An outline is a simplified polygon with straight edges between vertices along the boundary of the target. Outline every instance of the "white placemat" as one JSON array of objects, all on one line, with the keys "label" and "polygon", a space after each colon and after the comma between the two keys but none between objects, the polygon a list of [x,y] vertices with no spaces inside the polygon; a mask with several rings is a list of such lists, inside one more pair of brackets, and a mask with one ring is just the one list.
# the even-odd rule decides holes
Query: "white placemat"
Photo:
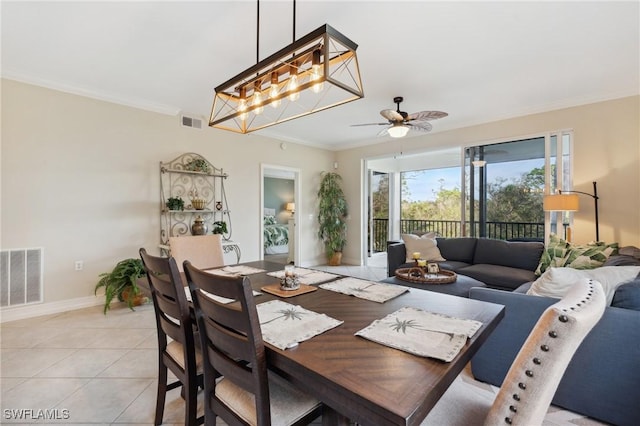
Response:
[{"label": "white placemat", "polygon": [[[217,301],[220,303],[227,304],[235,301],[235,299],[232,299],[219,296],[210,293],[203,290],[201,290],[204,295],[205,293],[205,295],[213,300]],[[185,290],[186,297],[189,302],[192,302],[192,296],[189,287],[184,287],[184,292]],[[253,295],[256,296],[260,295],[263,293],[253,290]]]},{"label": "white placemat", "polygon": [[[297,275],[300,283],[303,284],[311,285],[329,281],[340,276],[338,275],[326,272],[306,269],[302,268],[294,268],[294,274]],[[284,277],[285,272],[283,270],[277,271],[266,274],[280,279]]]},{"label": "white placemat", "polygon": [[468,337],[472,337],[483,324],[474,320],[461,319],[439,314],[433,313],[410,307],[405,307],[376,321],[354,334],[378,343],[421,356],[434,358],[449,362],[456,357],[466,342]]},{"label": "white placemat", "polygon": [[231,276],[244,276],[259,273],[265,272],[267,270],[241,265],[237,265],[235,266],[226,266],[222,268],[217,269],[205,270],[205,272],[216,275]]},{"label": "white placemat", "polygon": [[408,291],[407,287],[391,284],[387,284],[374,282],[351,277],[347,277],[329,283],[320,285],[320,288],[337,292],[376,302],[383,303],[400,295]]},{"label": "white placemat", "polygon": [[293,305],[280,300],[272,300],[272,301],[261,303],[257,305],[257,310],[262,332],[263,340],[283,350],[294,347],[299,343],[340,325],[344,321],[337,320],[326,315],[317,313],[303,308],[297,305]]}]

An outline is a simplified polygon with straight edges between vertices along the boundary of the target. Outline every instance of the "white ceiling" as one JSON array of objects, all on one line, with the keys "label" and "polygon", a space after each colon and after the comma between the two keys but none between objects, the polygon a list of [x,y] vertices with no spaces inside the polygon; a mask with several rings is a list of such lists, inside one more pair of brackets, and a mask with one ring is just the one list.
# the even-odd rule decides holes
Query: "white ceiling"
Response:
[{"label": "white ceiling", "polygon": [[[349,127],[353,124],[384,121],[378,111],[394,107],[393,96],[404,96],[403,110],[411,113],[423,110],[443,110],[450,116],[432,123],[436,132],[537,112],[638,94],[640,90],[640,47],[639,2],[545,2],[319,1],[297,0],[296,34],[298,38],[326,23],[356,42],[365,95],[364,99],[259,131],[264,136],[334,149],[382,142],[376,136],[381,126]],[[185,113],[209,118],[214,87],[256,63],[256,1],[143,2],[14,2],[2,0],[2,76],[168,114]],[[260,60],[292,42],[292,1],[261,0]]]}]

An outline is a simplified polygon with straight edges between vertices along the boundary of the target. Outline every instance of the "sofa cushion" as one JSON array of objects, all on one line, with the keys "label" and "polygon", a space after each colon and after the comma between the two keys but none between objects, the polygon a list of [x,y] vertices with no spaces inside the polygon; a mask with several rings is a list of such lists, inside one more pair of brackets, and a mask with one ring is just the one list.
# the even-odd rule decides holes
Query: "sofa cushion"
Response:
[{"label": "sofa cushion", "polygon": [[535,271],[540,261],[542,253],[544,249],[544,244],[539,242],[512,242],[494,239],[480,238],[477,242],[473,263],[476,264],[488,264],[505,266],[514,268],[525,269],[531,271]]},{"label": "sofa cushion", "polygon": [[420,258],[429,261],[441,261],[445,260],[441,255],[439,248],[438,250],[437,242],[433,234],[426,234],[419,236],[412,234],[402,234],[401,236],[405,244],[406,252],[406,261],[410,263],[413,259],[413,253],[415,252],[420,253]]},{"label": "sofa cushion", "polygon": [[436,238],[441,255],[448,261],[455,261],[464,262],[469,264],[473,263],[474,254],[477,242],[477,238],[467,237],[461,237],[457,238]]},{"label": "sofa cushion", "polygon": [[640,259],[627,255],[613,255],[606,260],[602,266],[640,266]]},{"label": "sofa cushion", "polygon": [[484,282],[487,286],[502,289],[514,290],[524,283],[529,281],[533,281],[536,277],[533,271],[522,269],[498,265],[484,264],[475,264],[470,266],[458,269],[456,273],[465,275],[480,281]]},{"label": "sofa cushion", "polygon": [[607,244],[603,242],[595,242],[584,245],[574,245],[552,234],[548,244],[545,248],[536,271],[536,275],[540,275],[546,270],[551,267],[569,267],[577,269],[592,269],[603,265],[609,257],[618,253],[618,243]]},{"label": "sofa cushion", "polygon": [[469,263],[458,261],[451,260],[447,260],[445,261],[437,262],[441,270],[442,269],[452,271],[458,271],[458,270],[472,265]]},{"label": "sofa cushion", "polygon": [[617,289],[613,297],[611,306],[639,311],[640,311],[640,277],[636,277],[634,280],[621,284]]},{"label": "sofa cushion", "polygon": [[591,278],[601,283],[607,297],[607,305],[611,304],[617,287],[624,283],[634,279],[640,272],[640,266],[608,266],[590,270],[579,270],[567,267],[553,268],[548,269],[544,274],[533,283],[527,294],[532,295],[561,298],[566,293],[573,283],[583,278]]}]

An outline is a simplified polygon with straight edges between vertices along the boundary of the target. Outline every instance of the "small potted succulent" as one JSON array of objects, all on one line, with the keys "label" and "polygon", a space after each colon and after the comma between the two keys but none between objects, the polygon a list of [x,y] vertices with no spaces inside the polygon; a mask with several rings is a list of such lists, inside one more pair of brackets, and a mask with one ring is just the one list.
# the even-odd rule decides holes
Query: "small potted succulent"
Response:
[{"label": "small potted succulent", "polygon": [[185,164],[185,170],[205,173],[209,173],[209,165],[207,161],[203,159],[199,158],[196,158],[191,160]]},{"label": "small potted succulent", "polygon": [[212,232],[214,234],[224,234],[228,232],[227,227],[227,225],[225,221],[215,221],[214,223],[213,221]]},{"label": "small potted succulent", "polygon": [[166,207],[170,210],[184,210],[184,200],[180,197],[170,197],[166,202]]}]

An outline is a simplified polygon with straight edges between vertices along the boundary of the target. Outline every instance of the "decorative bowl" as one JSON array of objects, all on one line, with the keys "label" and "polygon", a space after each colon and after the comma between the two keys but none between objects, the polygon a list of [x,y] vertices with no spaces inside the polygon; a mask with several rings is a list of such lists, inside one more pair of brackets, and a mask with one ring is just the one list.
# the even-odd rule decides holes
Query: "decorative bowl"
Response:
[{"label": "decorative bowl", "polygon": [[204,209],[206,204],[206,200],[202,199],[192,199],[191,202],[194,209],[198,210],[202,210]]}]

